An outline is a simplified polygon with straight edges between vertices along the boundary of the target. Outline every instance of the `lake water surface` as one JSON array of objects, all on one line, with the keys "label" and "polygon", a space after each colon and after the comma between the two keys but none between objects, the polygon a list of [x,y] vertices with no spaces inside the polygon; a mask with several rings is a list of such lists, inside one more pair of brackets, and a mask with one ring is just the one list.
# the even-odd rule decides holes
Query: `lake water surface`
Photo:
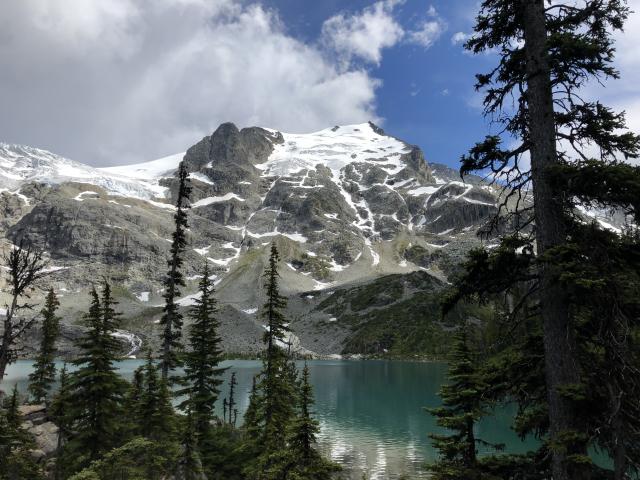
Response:
[{"label": "lake water surface", "polygon": [[[430,444],[428,433],[443,432],[424,408],[438,406],[440,402],[437,391],[446,379],[446,364],[374,360],[361,361],[353,360],[316,360],[308,362],[316,400],[315,411],[321,427],[319,443],[323,452],[346,467],[353,478],[360,479],[364,476],[369,479],[427,478],[423,468],[425,461],[433,460],[435,453]],[[489,442],[506,444],[508,452],[523,452],[534,447],[531,443],[520,441],[510,428],[513,410],[502,409],[480,423],[477,430],[478,436]],[[226,380],[234,370],[238,378],[237,396],[239,417],[247,407],[249,390],[254,376],[261,368],[260,361],[235,360],[223,362],[230,369],[226,371]],[[21,390],[26,389],[27,376],[31,370],[31,361],[20,361],[9,367],[1,388],[7,391],[17,382]],[[118,364],[122,375],[130,379],[134,370],[144,361],[128,360]],[[228,385],[225,384],[221,397],[227,394]],[[222,414],[222,398],[217,413]]]}]

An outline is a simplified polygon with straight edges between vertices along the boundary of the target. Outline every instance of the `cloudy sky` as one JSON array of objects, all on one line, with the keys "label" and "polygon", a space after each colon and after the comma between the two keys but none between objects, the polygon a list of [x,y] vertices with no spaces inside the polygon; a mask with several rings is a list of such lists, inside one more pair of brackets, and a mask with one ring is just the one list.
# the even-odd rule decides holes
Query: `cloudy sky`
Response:
[{"label": "cloudy sky", "polygon": [[[308,132],[339,124],[375,121],[392,134],[421,146],[429,160],[455,165],[461,154],[489,128],[481,116],[480,98],[473,90],[474,73],[487,70],[497,60],[490,55],[472,56],[462,51],[461,40],[471,31],[478,0],[313,0],[3,0],[0,18],[0,141],[37,146],[89,164],[103,166],[145,161],[185,150],[224,121],[233,121],[239,126],[261,125],[291,132]],[[620,35],[618,63],[624,79],[592,92],[617,108],[627,110],[632,128],[640,133],[640,19],[634,14],[624,35]],[[631,0],[632,7],[640,11],[640,0]]]}]

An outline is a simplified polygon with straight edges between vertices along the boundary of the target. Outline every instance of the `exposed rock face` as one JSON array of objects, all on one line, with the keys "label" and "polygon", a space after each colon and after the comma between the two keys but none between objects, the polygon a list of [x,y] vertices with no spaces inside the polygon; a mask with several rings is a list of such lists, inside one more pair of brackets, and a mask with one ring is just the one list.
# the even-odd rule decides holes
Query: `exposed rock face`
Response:
[{"label": "exposed rock face", "polygon": [[59,428],[48,418],[45,405],[24,405],[19,407],[19,411],[23,419],[22,428],[33,436],[36,446],[35,450],[32,452],[32,456],[38,460],[43,461],[56,452],[58,445],[58,436]]},{"label": "exposed rock face", "polygon": [[[218,297],[225,306],[231,332],[224,338],[228,349],[245,352],[258,350],[263,329],[255,311],[262,303],[261,279],[269,244],[276,241],[283,257],[281,289],[289,295],[372,281],[384,274],[407,274],[422,269],[439,278],[446,277],[450,259],[459,257],[477,242],[473,232],[497,212],[495,191],[473,176],[462,183],[453,170],[427,164],[420,149],[388,135],[373,124],[340,126],[310,134],[288,134],[256,127],[240,129],[227,122],[182,154],[139,165],[96,169],[29,147],[2,146],[0,162],[18,173],[0,179],[0,233],[7,243],[31,242],[47,251],[52,263],[48,283],[60,292],[66,324],[77,324],[86,303],[86,293],[91,284],[106,278],[118,285],[119,308],[126,313],[125,329],[152,343],[162,302],[161,281],[164,275],[173,225],[171,204],[178,185],[174,173],[183,158],[193,186],[188,252],[184,261],[188,282],[181,305],[188,308],[197,285],[197,276],[205,261],[216,275]],[[290,309],[291,316],[307,315],[309,306],[294,300]],[[307,345],[301,332],[301,348],[328,353],[327,348]],[[343,350],[342,340],[328,341],[334,354]],[[75,325],[72,336],[80,332]]]}]

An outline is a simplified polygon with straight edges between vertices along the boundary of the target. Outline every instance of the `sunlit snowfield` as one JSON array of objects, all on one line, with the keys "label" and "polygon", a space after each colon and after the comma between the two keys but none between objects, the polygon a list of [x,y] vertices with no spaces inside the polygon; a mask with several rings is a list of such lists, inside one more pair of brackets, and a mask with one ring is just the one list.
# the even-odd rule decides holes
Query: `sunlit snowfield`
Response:
[{"label": "sunlit snowfield", "polygon": [[[316,418],[320,421],[321,429],[319,440],[323,452],[346,467],[350,477],[361,480],[363,472],[370,479],[395,479],[405,475],[411,478],[427,478],[422,466],[424,462],[433,459],[434,453],[427,436],[429,432],[441,431],[423,407],[438,405],[437,391],[445,379],[446,369],[445,364],[396,361],[317,361],[309,362],[316,400]],[[505,443],[509,452],[520,452],[526,450],[527,445],[520,442],[509,427],[511,414],[508,410],[501,410],[492,418],[479,423],[478,433],[481,438],[494,443]],[[260,371],[261,364],[257,361],[234,360],[223,363],[230,368],[226,372],[226,381],[235,370],[238,381],[238,416],[239,422],[248,402],[248,395],[253,376]],[[18,382],[22,391],[26,388],[27,375],[31,370],[31,361],[20,361],[9,367],[7,376],[3,382],[3,389],[7,390]],[[143,360],[128,360],[119,363],[121,374],[129,379]],[[222,399],[228,392],[228,385],[224,385],[217,411],[222,415]]]}]

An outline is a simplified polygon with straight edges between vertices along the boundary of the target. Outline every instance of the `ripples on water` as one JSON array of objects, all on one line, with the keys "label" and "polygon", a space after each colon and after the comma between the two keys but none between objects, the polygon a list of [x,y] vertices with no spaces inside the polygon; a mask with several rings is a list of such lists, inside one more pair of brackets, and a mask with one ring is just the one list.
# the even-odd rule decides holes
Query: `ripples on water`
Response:
[{"label": "ripples on water", "polygon": [[[436,393],[446,377],[445,364],[395,361],[317,361],[309,362],[316,400],[315,411],[321,427],[318,442],[323,453],[344,466],[350,477],[360,480],[364,476],[371,480],[398,479],[404,476],[414,479],[428,478],[423,468],[424,462],[433,460],[435,453],[430,444],[428,433],[443,433],[423,407],[434,407],[440,403]],[[513,452],[526,451],[529,445],[520,442],[510,428],[511,412],[505,409],[478,425],[478,435],[488,441],[508,444]],[[253,377],[261,368],[261,362],[238,360],[223,363],[230,368],[225,373],[227,383],[232,371],[236,371],[238,383],[238,411],[244,414]],[[21,361],[9,367],[7,376],[2,384],[3,390],[9,390],[17,381],[24,392],[28,374],[31,370],[31,362]],[[119,362],[120,373],[130,380],[134,370],[144,362],[138,359]],[[222,399],[228,392],[225,384],[217,410],[220,415]]]}]

